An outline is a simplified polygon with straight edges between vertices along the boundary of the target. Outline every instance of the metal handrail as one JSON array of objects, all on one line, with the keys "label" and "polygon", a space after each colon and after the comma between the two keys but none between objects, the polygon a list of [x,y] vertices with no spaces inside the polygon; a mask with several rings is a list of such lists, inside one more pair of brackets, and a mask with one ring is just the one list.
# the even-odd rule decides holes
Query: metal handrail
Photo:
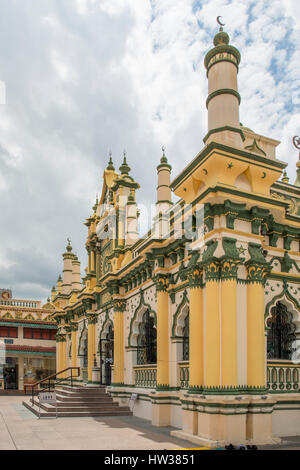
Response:
[{"label": "metal handrail", "polygon": [[[71,379],[71,386],[73,386],[73,377],[75,378],[80,376],[80,367],[69,367],[67,368],[62,370],[43,379],[33,384],[24,384],[25,394],[26,396],[26,389],[27,387],[31,387],[31,398],[32,404],[34,401],[34,388],[41,384],[48,381],[48,385],[44,388],[38,391],[40,391],[41,392],[47,390],[51,391],[51,379],[52,381],[55,377],[55,381],[54,385],[60,382]],[[67,377],[65,377],[57,379],[57,376],[66,372],[69,371],[72,373]],[[77,375],[73,376],[73,372],[74,368],[77,372]]]}]

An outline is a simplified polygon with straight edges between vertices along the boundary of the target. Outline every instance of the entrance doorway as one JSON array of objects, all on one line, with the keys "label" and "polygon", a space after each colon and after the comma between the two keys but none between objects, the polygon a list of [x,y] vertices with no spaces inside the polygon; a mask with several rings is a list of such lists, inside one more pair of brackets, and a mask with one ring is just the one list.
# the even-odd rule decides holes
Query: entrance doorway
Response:
[{"label": "entrance doorway", "polygon": [[105,338],[100,339],[100,355],[101,377],[101,385],[111,385],[111,370],[113,362],[113,352],[114,334],[112,325],[110,325],[107,333]]},{"label": "entrance doorway", "polygon": [[6,390],[17,390],[18,388],[18,366],[17,364],[13,365],[9,365],[5,364],[3,367],[4,388]]}]

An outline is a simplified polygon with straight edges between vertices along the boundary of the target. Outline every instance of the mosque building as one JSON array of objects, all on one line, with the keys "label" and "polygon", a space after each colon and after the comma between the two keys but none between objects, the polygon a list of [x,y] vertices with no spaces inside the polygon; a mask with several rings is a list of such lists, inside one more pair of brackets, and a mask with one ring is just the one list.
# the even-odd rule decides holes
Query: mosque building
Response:
[{"label": "mosque building", "polygon": [[[239,51],[231,45],[228,34],[221,28],[214,38],[214,47],[207,52],[204,62],[208,81],[208,128],[203,147],[176,178],[171,178],[171,168],[164,151],[157,168],[157,187],[156,210],[151,230],[143,237],[138,236],[138,182],[132,177],[125,153],[118,173],[111,158],[103,175],[102,193],[85,225],[88,229],[87,241],[88,263],[82,285],[80,274],[80,263],[69,242],[63,257],[63,274],[52,289],[51,302],[54,306],[57,325],[57,371],[70,367],[81,367],[77,385],[88,386],[105,385],[116,401],[123,405],[135,393],[134,414],[152,421],[157,426],[175,426],[173,434],[199,444],[215,446],[222,442],[270,443],[283,436],[300,435],[300,160],[297,166],[297,179],[292,185],[285,173],[286,163],[275,158],[278,140],[260,135],[240,123],[239,108],[241,100],[237,80],[241,56]],[[172,203],[172,192],[180,199]]]}]

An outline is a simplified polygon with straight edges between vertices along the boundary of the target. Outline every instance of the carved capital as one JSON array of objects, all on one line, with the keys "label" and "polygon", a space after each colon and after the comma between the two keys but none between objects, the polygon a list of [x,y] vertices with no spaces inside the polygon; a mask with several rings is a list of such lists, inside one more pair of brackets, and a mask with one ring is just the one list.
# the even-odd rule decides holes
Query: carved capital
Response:
[{"label": "carved capital", "polygon": [[156,288],[157,292],[166,292],[169,286],[169,278],[168,274],[164,274],[160,273],[161,274],[157,274],[154,278],[154,281],[156,285]]},{"label": "carved capital", "polygon": [[236,279],[237,277],[237,273],[238,265],[241,261],[234,259],[223,259],[220,264],[220,276],[222,280],[231,279]]},{"label": "carved capital", "polygon": [[187,280],[188,278],[190,288],[192,288],[201,287],[202,283],[202,279],[203,271],[200,267],[196,266],[193,267],[187,270],[186,274]]},{"label": "carved capital", "polygon": [[204,265],[205,273],[205,278],[206,282],[219,280],[220,276],[220,264],[218,260],[211,260]]},{"label": "carved capital", "polygon": [[56,336],[56,342],[66,342],[66,334],[58,333]]},{"label": "carved capital", "polygon": [[97,323],[98,315],[95,313],[87,313],[86,315],[88,322],[89,325],[95,324]]},{"label": "carved capital", "polygon": [[248,276],[247,278],[249,283],[257,283],[264,284],[266,279],[266,275],[270,272],[270,267],[266,264],[260,264],[250,263],[245,266],[247,266]]},{"label": "carved capital", "polygon": [[114,311],[119,312],[124,312],[126,309],[126,301],[119,299],[115,299],[113,303],[113,305]]}]

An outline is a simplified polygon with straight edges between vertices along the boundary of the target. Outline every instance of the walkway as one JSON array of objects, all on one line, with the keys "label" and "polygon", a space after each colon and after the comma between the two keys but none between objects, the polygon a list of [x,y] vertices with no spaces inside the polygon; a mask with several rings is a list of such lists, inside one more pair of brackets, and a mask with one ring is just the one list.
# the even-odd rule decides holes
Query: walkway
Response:
[{"label": "walkway", "polygon": [[160,428],[152,426],[148,421],[134,417],[120,417],[94,418],[90,417],[80,418],[61,418],[55,419],[51,418],[39,419],[21,404],[25,397],[11,396],[0,396],[0,450],[103,450],[118,450],[141,449],[150,450],[192,448],[192,444],[170,436],[170,431],[174,428]]}]

